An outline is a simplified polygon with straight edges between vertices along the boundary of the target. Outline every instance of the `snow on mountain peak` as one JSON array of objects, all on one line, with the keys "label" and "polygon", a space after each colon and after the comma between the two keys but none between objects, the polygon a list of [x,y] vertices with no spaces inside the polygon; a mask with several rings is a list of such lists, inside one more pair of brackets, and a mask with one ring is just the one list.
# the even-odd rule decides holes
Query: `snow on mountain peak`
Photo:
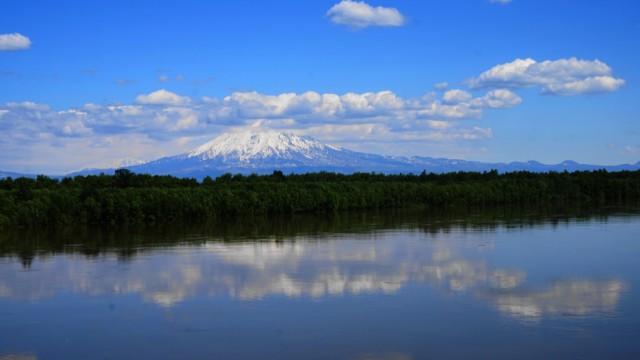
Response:
[{"label": "snow on mountain peak", "polygon": [[187,154],[187,157],[198,157],[203,160],[211,159],[219,157],[226,158],[233,158],[242,161],[248,161],[251,159],[262,159],[271,157],[290,158],[296,155],[301,155],[307,158],[312,158],[319,152],[327,151],[327,149],[340,150],[339,148],[324,144],[314,139],[307,137],[302,137],[287,133],[282,133],[271,130],[263,131],[254,131],[224,134],[196,148]]},{"label": "snow on mountain peak", "polygon": [[114,169],[142,165],[148,162],[140,158],[135,158],[129,157],[127,158],[123,158],[113,159],[109,160],[87,165],[80,170],[81,171],[85,170],[100,169]]},{"label": "snow on mountain peak", "polygon": [[137,158],[121,158],[123,159],[118,159],[112,160],[107,162],[107,167],[111,168],[115,168],[132,166],[139,165],[147,163],[147,161],[143,159]]}]

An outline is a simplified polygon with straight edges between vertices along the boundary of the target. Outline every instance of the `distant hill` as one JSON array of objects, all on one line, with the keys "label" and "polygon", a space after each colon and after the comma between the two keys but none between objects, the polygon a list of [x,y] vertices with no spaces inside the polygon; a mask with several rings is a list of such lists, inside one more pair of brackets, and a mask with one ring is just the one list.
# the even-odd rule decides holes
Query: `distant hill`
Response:
[{"label": "distant hill", "polygon": [[24,177],[35,178],[38,176],[33,174],[29,174],[10,172],[0,171],[0,179],[2,178],[6,178],[10,177],[13,178]]}]

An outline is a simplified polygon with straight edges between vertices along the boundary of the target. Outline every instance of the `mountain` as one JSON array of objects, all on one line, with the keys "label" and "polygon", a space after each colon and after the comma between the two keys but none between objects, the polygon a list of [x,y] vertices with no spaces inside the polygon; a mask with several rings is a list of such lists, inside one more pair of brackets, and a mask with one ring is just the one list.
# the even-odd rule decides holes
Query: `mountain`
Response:
[{"label": "mountain", "polygon": [[106,164],[108,168],[119,168],[123,167],[139,165],[147,163],[147,161],[142,159],[137,158],[133,158],[127,157],[129,158],[125,158],[108,161]]},{"label": "mountain", "polygon": [[535,172],[591,170],[604,169],[612,171],[640,169],[640,162],[634,165],[605,166],[580,164],[570,160],[554,165],[546,165],[535,161],[504,163],[487,163],[453,159],[424,157],[395,157],[357,152],[326,144],[312,138],[277,132],[272,130],[264,131],[253,131],[224,134],[184,154],[164,158],[127,168],[137,173],[168,174],[179,176],[201,178],[208,176],[214,177],[225,173],[258,174],[267,174],[279,169],[285,173],[298,173],[324,171],[329,171],[345,173],[362,172],[401,173],[419,173],[423,171],[437,173],[461,171],[488,171],[495,169],[501,172],[507,172],[525,170]]},{"label": "mountain", "polygon": [[321,171],[354,172],[358,171],[401,172],[408,165],[406,161],[384,156],[356,152],[322,143],[312,138],[271,131],[235,133],[224,134],[184,154],[163,158],[140,165],[126,167],[135,172],[157,174],[168,174],[200,178],[208,175],[213,176],[225,173],[262,174],[280,170],[286,173],[299,173],[313,171]]},{"label": "mountain", "polygon": [[134,158],[124,158],[120,159],[116,159],[105,162],[105,167],[93,167],[85,168],[79,171],[73,172],[66,176],[85,175],[98,175],[101,173],[110,174],[114,173],[115,169],[124,168],[128,168],[133,166],[140,165],[147,163],[147,161],[142,159]]},{"label": "mountain", "polygon": [[268,174],[278,169],[286,174],[325,171],[345,173],[362,172],[401,173],[419,173],[423,171],[437,173],[464,171],[489,171],[494,169],[500,172],[525,171],[535,172],[592,170],[605,169],[609,171],[640,170],[640,163],[609,166],[582,164],[569,160],[553,165],[543,164],[537,161],[502,163],[487,163],[454,159],[425,157],[395,157],[357,152],[326,144],[312,138],[273,131],[258,131],[254,129],[247,132],[223,134],[187,153],[163,158],[145,163],[137,163],[129,159],[120,165],[105,169],[86,169],[66,176],[101,174],[111,174],[118,168],[124,167],[136,173],[146,173],[156,175],[169,175],[201,179],[207,176],[215,177],[226,173],[255,174]]},{"label": "mountain", "polygon": [[38,176],[34,174],[30,174],[18,173],[12,172],[0,171],[0,179],[2,179],[10,177],[14,179],[16,178],[23,177],[31,178],[35,178]]},{"label": "mountain", "polygon": [[222,166],[242,166],[247,167],[280,166],[288,167],[299,166],[312,166],[337,165],[361,161],[359,157],[350,152],[337,147],[324,144],[312,138],[295,136],[291,134],[280,133],[272,131],[252,132],[224,134],[186,154],[186,158],[196,159],[200,161],[209,161],[218,163]]}]

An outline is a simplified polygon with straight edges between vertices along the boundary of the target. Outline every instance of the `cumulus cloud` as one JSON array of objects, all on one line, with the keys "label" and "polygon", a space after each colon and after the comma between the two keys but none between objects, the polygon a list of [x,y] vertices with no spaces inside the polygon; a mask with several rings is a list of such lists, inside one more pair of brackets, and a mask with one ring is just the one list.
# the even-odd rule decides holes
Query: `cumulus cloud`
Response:
[{"label": "cumulus cloud", "polygon": [[327,15],[333,23],[359,29],[365,28],[371,26],[402,26],[405,22],[404,16],[395,8],[382,7],[382,6],[373,7],[363,1],[358,1],[344,0],[336,4],[327,12]]},{"label": "cumulus cloud", "polygon": [[446,122],[480,118],[485,110],[513,107],[521,103],[521,97],[506,89],[496,89],[476,97],[457,88],[444,93],[442,100],[431,94],[423,97],[404,99],[390,91],[336,94],[309,91],[304,93],[286,93],[270,95],[253,92],[237,92],[223,98],[204,98],[196,100],[164,90],[138,95],[132,105],[119,104],[103,106],[89,103],[80,108],[73,108],[63,111],[52,111],[49,106],[32,102],[8,103],[0,107],[0,113],[3,119],[11,118],[17,124],[47,125],[50,132],[71,134],[90,133],[79,129],[89,129],[98,134],[140,133],[161,137],[163,133],[179,132],[183,135],[197,133],[210,126],[244,126],[260,121],[269,121],[269,125],[277,127],[302,128],[325,125],[380,125],[394,131],[406,131],[427,128],[447,129],[452,127]]},{"label": "cumulus cloud", "polygon": [[22,109],[38,111],[47,111],[51,108],[48,105],[35,103],[35,102],[26,101],[20,103],[14,102],[10,102],[5,104],[5,106],[11,109]]},{"label": "cumulus cloud", "polygon": [[69,136],[79,136],[91,134],[91,129],[87,128],[83,122],[79,119],[78,119],[68,121],[63,125],[62,130],[62,134]]},{"label": "cumulus cloud", "polygon": [[152,105],[172,105],[177,106],[190,104],[191,100],[189,97],[180,96],[176,94],[163,89],[160,90],[156,91],[149,94],[143,94],[136,97],[135,101],[137,104]]},{"label": "cumulus cloud", "polygon": [[544,94],[565,95],[593,94],[600,93],[614,92],[624,85],[625,81],[621,79],[617,79],[610,76],[596,76],[570,82],[555,84],[550,84],[544,87],[542,91]]},{"label": "cumulus cloud", "polygon": [[479,118],[482,114],[482,109],[469,102],[463,102],[452,105],[443,103],[439,101],[435,101],[419,108],[416,112],[418,118],[427,119],[452,120],[458,120]]},{"label": "cumulus cloud", "polygon": [[626,81],[612,77],[612,69],[606,64],[598,60],[580,60],[574,57],[573,58],[539,62],[531,58],[523,59],[517,59],[509,63],[498,65],[484,72],[477,77],[469,79],[465,83],[472,89],[499,88],[520,88],[540,86],[542,94],[561,95],[574,95],[613,92],[619,89]]},{"label": "cumulus cloud", "polygon": [[438,130],[445,130],[450,128],[454,125],[452,124],[454,123],[447,121],[428,120],[427,123],[430,128]]},{"label": "cumulus cloud", "polygon": [[462,134],[462,137],[467,140],[474,140],[492,138],[493,136],[493,132],[491,128],[483,128],[475,126],[476,127],[474,127],[470,129],[465,129]]},{"label": "cumulus cloud", "polygon": [[480,97],[473,97],[470,93],[457,89],[453,89],[446,92],[443,96],[442,101],[434,100],[430,102],[417,105],[418,109],[416,112],[419,118],[424,118],[444,120],[452,120],[477,119],[481,117],[485,109],[497,109],[514,107],[520,104],[522,100],[518,95],[507,89],[498,89],[492,90]]},{"label": "cumulus cloud", "polygon": [[247,118],[260,118],[291,117],[303,121],[312,119],[343,118],[356,118],[381,116],[403,108],[406,103],[390,91],[370,92],[360,94],[352,93],[347,93],[343,95],[331,94],[320,94],[316,92],[310,91],[302,94],[286,93],[275,95],[266,95],[255,92],[237,92],[221,100],[208,98],[204,100],[211,104],[215,103],[228,108],[236,116]]},{"label": "cumulus cloud", "polygon": [[[86,156],[85,165],[111,160],[117,156],[106,149],[116,151],[119,158],[134,156],[152,159],[188,151],[214,135],[258,123],[269,128],[314,136],[324,141],[362,151],[403,155],[415,155],[415,146],[401,149],[397,144],[420,143],[426,141],[460,141],[486,139],[493,137],[491,128],[484,128],[464,121],[481,119],[485,111],[516,106],[522,100],[508,89],[493,89],[483,94],[475,95],[455,88],[440,95],[434,92],[418,98],[403,98],[391,91],[337,94],[309,91],[302,93],[263,94],[256,92],[236,92],[224,97],[206,97],[194,99],[161,89],[157,91],[137,96],[132,104],[99,105],[88,103],[80,107],[57,111],[46,105],[27,101],[0,104],[0,152],[5,153],[7,159],[42,150],[39,155],[20,160],[22,164],[38,158],[47,159],[47,165],[53,162],[52,147],[60,150],[60,157],[71,158],[63,153],[73,147],[87,149],[76,153],[72,157]],[[125,138],[146,151],[156,146],[156,154],[150,152],[129,154],[112,148],[123,145],[114,139]],[[387,149],[375,148],[381,143],[395,144]],[[0,166],[7,170],[7,162],[3,161]],[[77,170],[83,166],[75,165],[72,170]]]},{"label": "cumulus cloud", "polygon": [[[191,124],[190,114],[177,111],[164,111],[174,107],[120,105],[104,106],[88,104],[80,108],[74,108],[62,111],[54,111],[46,105],[29,102],[0,105],[0,152],[5,155],[0,162],[0,169],[13,169],[19,172],[31,172],[51,174],[59,174],[82,169],[96,163],[102,163],[109,160],[133,156],[154,159],[183,152],[184,144],[176,144],[175,139],[201,133],[205,125],[199,124],[200,128],[190,128]],[[162,122],[156,120],[157,114],[166,113]]]},{"label": "cumulus cloud", "polygon": [[27,37],[19,33],[13,33],[9,34],[0,34],[0,51],[6,51],[25,50],[30,48],[31,44],[31,40]]},{"label": "cumulus cloud", "polygon": [[470,94],[464,91],[458,89],[454,89],[448,91],[444,93],[443,98],[443,102],[449,104],[455,104],[464,102],[469,100],[473,98],[474,97]]},{"label": "cumulus cloud", "polygon": [[286,93],[275,95],[266,95],[255,92],[237,92],[223,99],[205,98],[205,102],[210,105],[210,109],[217,109],[216,114],[241,119],[292,119],[300,123],[337,121],[354,123],[371,122],[400,122],[416,118],[434,120],[459,120],[480,118],[484,109],[496,109],[517,106],[521,101],[521,97],[506,89],[492,90],[482,96],[474,98],[470,93],[455,89],[445,93],[441,101],[432,96],[410,99],[404,99],[389,91],[338,94],[322,94],[311,91],[302,94]]},{"label": "cumulus cloud", "polygon": [[517,106],[521,104],[522,100],[518,95],[507,89],[496,89],[490,91],[486,94],[480,98],[474,101],[479,102],[478,106],[484,108],[500,109],[501,108],[509,108]]}]

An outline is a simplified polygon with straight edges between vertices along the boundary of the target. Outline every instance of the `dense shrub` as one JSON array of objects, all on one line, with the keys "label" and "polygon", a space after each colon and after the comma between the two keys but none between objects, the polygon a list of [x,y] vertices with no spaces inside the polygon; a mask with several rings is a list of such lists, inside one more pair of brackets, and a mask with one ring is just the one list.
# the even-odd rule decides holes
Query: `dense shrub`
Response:
[{"label": "dense shrub", "polygon": [[205,219],[253,214],[331,212],[343,210],[418,207],[428,208],[469,205],[530,204],[586,204],[593,205],[631,203],[640,201],[640,171],[609,172],[605,171],[549,173],[518,172],[499,174],[495,171],[485,172],[463,172],[440,174],[409,174],[387,175],[376,173],[357,173],[349,175],[326,172],[286,175],[279,171],[263,176],[253,175],[247,176],[226,174],[215,179],[207,177],[201,183],[194,179],[136,174],[122,168],[113,175],[79,176],[57,180],[42,175],[35,178],[0,179],[0,226],[51,224],[79,224],[96,223],[107,224],[163,222],[184,219]]}]

